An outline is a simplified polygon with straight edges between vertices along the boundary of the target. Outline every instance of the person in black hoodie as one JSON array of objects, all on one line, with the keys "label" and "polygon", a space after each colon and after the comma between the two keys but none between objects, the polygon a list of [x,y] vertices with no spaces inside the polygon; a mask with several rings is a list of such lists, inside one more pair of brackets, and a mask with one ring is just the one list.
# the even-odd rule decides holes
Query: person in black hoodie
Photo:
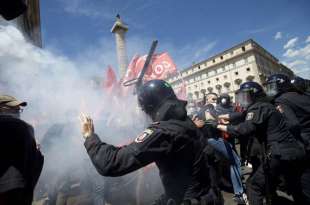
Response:
[{"label": "person in black hoodie", "polygon": [[41,172],[43,165],[43,157],[38,148],[35,140],[33,127],[28,124],[24,121],[20,119],[21,107],[26,106],[26,102],[21,102],[12,96],[4,95],[0,95],[0,128],[1,132],[0,165],[0,204],[5,205],[18,204],[29,205],[32,203],[33,191]]},{"label": "person in black hoodie", "polygon": [[138,89],[138,102],[143,111],[152,118],[153,123],[136,138],[133,142],[126,146],[118,147],[102,142],[95,133],[91,118],[82,114],[81,116],[82,128],[82,133],[85,139],[85,147],[94,165],[99,173],[104,176],[121,176],[134,171],[151,163],[155,162],[160,171],[160,176],[164,187],[165,194],[153,203],[157,205],[176,204],[186,203],[189,204],[201,203],[208,204],[222,204],[221,196],[212,187],[207,163],[206,162],[204,150],[205,144],[199,131],[188,117],[185,108],[187,102],[178,100],[170,85],[166,82],[162,80],[152,80],[147,82]]}]

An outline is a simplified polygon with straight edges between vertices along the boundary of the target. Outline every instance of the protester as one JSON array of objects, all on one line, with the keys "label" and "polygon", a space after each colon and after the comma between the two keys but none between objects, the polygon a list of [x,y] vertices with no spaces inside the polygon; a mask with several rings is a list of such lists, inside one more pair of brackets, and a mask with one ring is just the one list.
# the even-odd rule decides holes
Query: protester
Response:
[{"label": "protester", "polygon": [[[215,106],[216,116],[227,114],[230,114],[234,112],[234,109],[232,105],[230,96],[228,94],[224,93],[217,98],[216,108]],[[229,134],[225,132],[222,132],[222,135],[225,140],[229,142],[235,151],[236,151],[235,144],[235,136]]]},{"label": "protester", "polygon": [[211,179],[203,150],[205,146],[199,131],[188,117],[185,109],[186,103],[177,99],[170,85],[166,82],[162,80],[151,80],[138,89],[138,101],[143,111],[153,119],[153,123],[130,144],[126,146],[118,147],[104,143],[99,138],[94,131],[93,123],[90,117],[81,115],[82,129],[82,133],[85,139],[85,146],[90,157],[94,165],[100,174],[106,176],[119,176],[124,175],[145,166],[150,163],[155,162],[160,171],[161,179],[166,193],[154,203],[159,205],[174,204],[180,204],[183,202],[187,204],[194,203],[209,204],[222,204],[221,194],[211,186]]},{"label": "protester", "polygon": [[33,127],[20,119],[20,114],[23,110],[22,107],[25,107],[28,103],[20,101],[13,97],[8,95],[0,95],[0,129],[1,133],[0,164],[1,162],[0,171],[0,205],[7,205],[16,204],[29,205],[32,203],[33,195],[33,191],[40,175],[43,165],[43,157],[38,148],[35,140]]},{"label": "protester", "polygon": [[[210,93],[206,95],[206,104],[202,108],[196,118],[193,119],[193,120],[197,127],[201,129],[203,133],[205,138],[207,138],[208,144],[213,147],[216,151],[220,153],[229,161],[230,165],[230,178],[233,188],[234,196],[234,200],[239,204],[247,204],[247,197],[242,183],[241,170],[240,168],[241,166],[240,160],[236,152],[232,149],[232,145],[223,138],[223,133],[212,126],[212,124],[216,123],[216,119],[219,114],[226,114],[226,112],[231,112],[233,108],[231,107],[230,103],[230,97],[226,95],[220,96],[219,99],[215,93]],[[224,173],[221,177],[225,177]]]}]

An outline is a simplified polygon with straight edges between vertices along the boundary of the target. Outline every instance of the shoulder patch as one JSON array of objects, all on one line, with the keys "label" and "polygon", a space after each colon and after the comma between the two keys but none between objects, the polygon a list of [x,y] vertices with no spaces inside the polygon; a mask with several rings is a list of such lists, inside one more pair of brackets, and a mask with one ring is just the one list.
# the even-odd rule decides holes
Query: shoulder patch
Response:
[{"label": "shoulder patch", "polygon": [[276,108],[279,112],[283,114],[284,112],[284,111],[281,105],[278,105]]},{"label": "shoulder patch", "polygon": [[135,140],[136,143],[140,143],[142,142],[150,136],[154,131],[150,129],[147,129],[143,131]]},{"label": "shoulder patch", "polygon": [[247,112],[246,120],[253,120],[254,116],[254,112],[249,112],[248,114]]}]

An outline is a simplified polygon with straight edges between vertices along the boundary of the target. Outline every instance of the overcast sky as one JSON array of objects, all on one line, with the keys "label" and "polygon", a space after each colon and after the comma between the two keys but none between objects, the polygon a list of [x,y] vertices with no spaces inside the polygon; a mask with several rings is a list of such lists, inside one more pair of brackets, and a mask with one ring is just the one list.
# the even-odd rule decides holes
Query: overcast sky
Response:
[{"label": "overcast sky", "polygon": [[114,37],[110,30],[115,20],[116,14],[120,14],[124,22],[130,26],[127,34],[128,54],[130,60],[134,54],[146,54],[153,39],[159,39],[158,51],[168,51],[180,70],[189,66],[194,62],[198,62],[248,39],[252,38],[265,48],[281,61],[293,69],[297,74],[310,79],[310,0],[304,0],[219,0],[197,0],[193,1],[177,0],[67,0],[55,0],[53,1],[41,1],[41,21],[44,46],[72,59],[90,58],[90,60],[99,59],[103,70],[110,64],[117,68],[116,51]]}]

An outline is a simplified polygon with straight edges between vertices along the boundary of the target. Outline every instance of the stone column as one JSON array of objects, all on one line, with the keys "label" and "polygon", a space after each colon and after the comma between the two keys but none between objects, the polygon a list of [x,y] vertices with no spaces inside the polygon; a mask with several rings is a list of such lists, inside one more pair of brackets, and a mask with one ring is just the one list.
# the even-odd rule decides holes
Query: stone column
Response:
[{"label": "stone column", "polygon": [[117,55],[119,70],[120,78],[124,77],[125,74],[127,69],[128,64],[128,60],[127,53],[126,44],[125,35],[128,30],[128,26],[124,24],[123,23],[121,20],[119,15],[116,16],[116,21],[113,26],[111,30],[111,32],[115,34],[116,46],[117,51]]}]

